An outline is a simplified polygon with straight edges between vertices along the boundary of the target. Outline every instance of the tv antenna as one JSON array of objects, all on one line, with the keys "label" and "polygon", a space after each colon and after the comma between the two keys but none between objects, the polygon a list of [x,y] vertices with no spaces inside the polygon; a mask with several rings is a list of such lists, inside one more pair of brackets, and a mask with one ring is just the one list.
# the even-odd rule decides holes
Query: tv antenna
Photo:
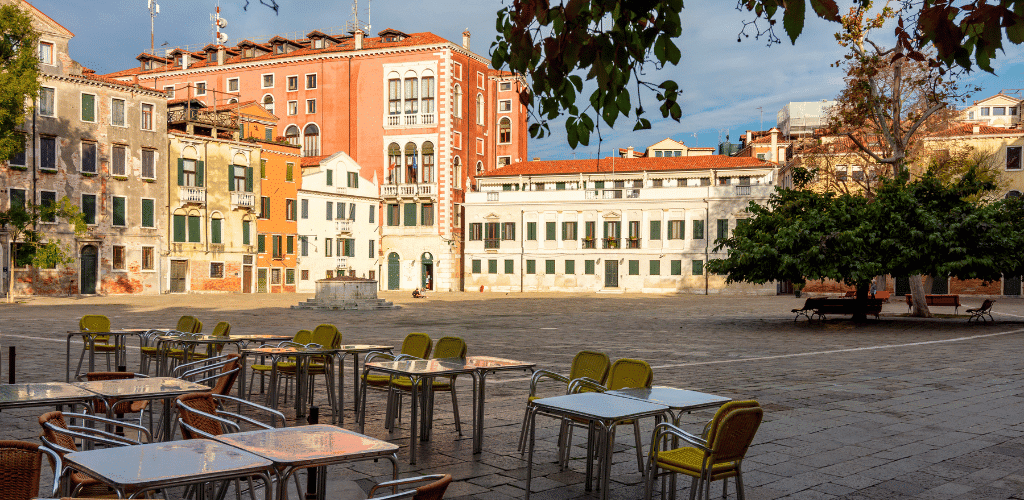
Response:
[{"label": "tv antenna", "polygon": [[228,23],[226,19],[220,17],[220,8],[218,4],[215,15],[211,15],[212,26],[214,31],[215,43],[218,44],[225,44],[229,38],[227,34],[220,31],[221,29],[226,27]]},{"label": "tv antenna", "polygon": [[370,0],[367,0],[367,18],[366,23],[359,19],[359,11],[358,0],[353,0],[352,5],[352,20],[346,23],[346,32],[353,33],[357,30],[362,30],[366,35],[370,35],[371,26],[370,22],[371,12],[371,4]]},{"label": "tv antenna", "polygon": [[159,13],[159,6],[156,0],[148,0],[148,7],[151,19],[151,54],[155,56],[155,18]]},{"label": "tv antenna", "polygon": [[758,106],[757,108],[760,112],[760,120],[759,129],[757,130],[762,131],[763,129],[763,108],[762,106]]}]

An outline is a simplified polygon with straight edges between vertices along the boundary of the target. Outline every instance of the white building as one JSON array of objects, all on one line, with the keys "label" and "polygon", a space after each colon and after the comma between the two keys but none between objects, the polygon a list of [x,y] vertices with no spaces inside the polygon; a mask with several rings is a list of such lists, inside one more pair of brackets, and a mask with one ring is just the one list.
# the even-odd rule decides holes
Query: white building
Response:
[{"label": "white building", "polygon": [[380,265],[379,256],[380,241],[378,215],[380,202],[377,183],[360,175],[360,166],[343,151],[330,156],[302,158],[302,187],[299,191],[299,216],[297,228],[299,236],[299,255],[297,265],[299,273],[297,292],[314,292],[316,280],[342,275],[373,279],[378,279]]},{"label": "white building", "polygon": [[827,124],[829,108],[837,103],[835,101],[822,100],[807,102],[789,102],[777,114],[777,126],[784,137],[792,137],[809,136],[813,134],[815,129],[822,128]]},{"label": "white building", "polygon": [[1020,124],[1020,108],[1022,100],[1018,98],[1001,93],[975,102],[963,111],[962,119],[995,127],[1012,127]]},{"label": "white building", "polygon": [[708,260],[725,256],[714,251],[715,239],[725,235],[746,217],[744,209],[750,201],[765,202],[776,185],[777,167],[756,157],[696,156],[524,162],[478,177],[478,191],[467,193],[465,207],[466,247],[464,276],[466,289],[513,292],[530,291],[775,294],[775,285],[725,284],[725,276],[707,276],[703,266]]}]

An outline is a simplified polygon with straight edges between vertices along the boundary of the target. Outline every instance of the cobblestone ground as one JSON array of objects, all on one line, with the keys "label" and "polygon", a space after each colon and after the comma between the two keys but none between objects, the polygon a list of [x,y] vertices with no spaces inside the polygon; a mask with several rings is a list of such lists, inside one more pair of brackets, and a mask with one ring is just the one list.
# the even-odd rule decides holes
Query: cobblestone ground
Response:
[{"label": "cobblestone ground", "polygon": [[[881,320],[861,324],[839,321],[793,323],[789,310],[803,303],[793,297],[739,297],[459,293],[433,295],[424,301],[386,293],[382,295],[402,306],[401,310],[372,312],[313,312],[288,309],[308,296],[205,295],[66,299],[30,299],[18,305],[0,305],[0,336],[4,348],[3,382],[7,381],[6,346],[16,346],[18,382],[64,380],[65,331],[75,328],[82,314],[106,314],[116,327],[169,326],[185,313],[197,316],[210,328],[218,321],[230,321],[233,333],[290,333],[326,322],[338,325],[346,343],[398,344],[408,332],[463,336],[471,353],[527,360],[564,374],[574,354],[581,349],[603,350],[612,358],[633,357],[646,360],[655,368],[655,383],[742,399],[757,398],[767,413],[743,467],[747,498],[855,499],[1024,499],[1024,300],[1000,299],[994,324],[967,324],[965,317],[922,320],[903,317],[903,304],[887,305]],[[383,429],[383,394],[370,393],[367,434],[400,444],[401,475],[448,472],[456,478],[446,497],[454,499],[523,498],[526,468],[516,446],[528,388],[527,375],[516,372],[489,377],[483,454],[473,455],[470,434],[470,378],[458,380],[465,437],[456,434],[448,395],[438,395],[433,438],[418,447],[419,463],[408,465],[408,414],[394,435]],[[551,419],[539,420],[532,490],[536,499],[594,498],[598,493],[583,491],[585,438],[578,432],[569,469],[561,471],[555,462],[557,423]],[[630,429],[622,428],[616,442],[609,497],[634,499],[643,496]],[[328,469],[330,493],[387,479],[390,473],[387,464],[368,462]],[[0,412],[0,439],[37,440],[39,408]],[[711,414],[710,410],[685,416],[683,426],[696,433]],[[652,422],[645,422],[641,429],[646,453]],[[137,349],[129,352],[130,368],[137,367]],[[967,298],[967,308],[979,305],[981,299]],[[356,430],[349,409],[345,426]],[[682,495],[689,482],[680,481]]]}]

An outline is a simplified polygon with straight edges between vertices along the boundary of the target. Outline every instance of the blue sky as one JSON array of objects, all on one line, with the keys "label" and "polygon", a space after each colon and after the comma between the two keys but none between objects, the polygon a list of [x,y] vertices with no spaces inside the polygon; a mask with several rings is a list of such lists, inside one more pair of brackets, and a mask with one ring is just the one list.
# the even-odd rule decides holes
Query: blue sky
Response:
[{"label": "blue sky", "polygon": [[[635,146],[639,150],[668,136],[692,146],[713,146],[728,133],[733,143],[746,131],[774,126],[777,112],[787,102],[832,99],[842,87],[842,71],[829,66],[845,53],[834,41],[835,24],[811,18],[794,46],[787,42],[770,47],[750,37],[738,43],[737,35],[750,14],[734,11],[734,3],[717,0],[690,0],[683,12],[684,32],[677,42],[682,52],[681,65],[647,73],[652,80],[674,79],[681,85],[682,122],[648,116],[654,129],[632,133],[632,120],[620,120],[615,130],[603,128],[600,150],[595,136],[590,145],[572,150],[567,146],[562,122],[553,122],[551,138],[531,141],[529,155],[549,159],[606,157],[617,147]],[[146,0],[34,0],[33,4],[76,34],[71,47],[72,57],[101,74],[137,65],[136,55],[149,49],[149,15]],[[504,5],[498,0],[421,1],[377,0],[371,3],[369,17],[374,32],[389,27],[408,32],[430,31],[461,44],[461,32],[468,28],[472,33],[472,50],[486,55],[496,36],[495,13]],[[347,0],[276,0],[280,7],[278,15],[255,0],[243,11],[246,0],[221,0],[220,5],[231,44],[243,38],[266,38],[275,34],[303,33],[343,26],[352,18],[352,3]],[[155,30],[156,46],[204,45],[213,41],[209,18],[218,4],[217,0],[162,0]],[[1024,89],[1024,49],[1013,45],[995,64],[996,76],[979,71],[962,79],[963,83],[982,87],[975,100],[1005,89]],[[645,108],[656,109],[654,95],[644,95]],[[367,20],[367,0],[360,0],[360,18]]]}]

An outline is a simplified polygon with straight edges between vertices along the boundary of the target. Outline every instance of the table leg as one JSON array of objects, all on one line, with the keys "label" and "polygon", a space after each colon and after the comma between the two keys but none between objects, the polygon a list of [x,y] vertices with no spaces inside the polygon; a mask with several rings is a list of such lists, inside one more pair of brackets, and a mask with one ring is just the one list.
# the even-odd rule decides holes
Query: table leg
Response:
[{"label": "table leg", "polygon": [[535,444],[535,431],[536,408],[530,408],[528,411],[528,416],[530,424],[530,431],[528,451],[525,492],[525,499],[529,500],[531,491],[533,457]]},{"label": "table leg", "polygon": [[169,441],[171,438],[171,407],[173,400],[170,396],[162,400],[162,435],[162,441]]},{"label": "table leg", "polygon": [[[356,415],[360,426],[360,433],[364,433],[365,429],[365,422],[366,390],[366,384],[361,384],[360,392],[357,400],[360,401],[359,409]],[[364,365],[364,375],[369,373],[369,367]]]},{"label": "table leg", "polygon": [[602,451],[603,461],[600,480],[601,496],[601,500],[606,500],[608,496],[609,479],[610,475],[615,424],[609,426],[602,422],[599,423],[603,428]]},{"label": "table leg", "polygon": [[[247,373],[246,368],[246,363],[247,353],[241,352],[239,362],[240,369],[239,371],[240,379],[238,387],[238,395],[239,399],[247,399],[246,385],[247,385],[245,373]],[[241,412],[241,403],[238,403],[238,411]]]},{"label": "table leg", "polygon": [[[588,421],[588,427],[586,461],[585,486],[585,491],[592,491],[591,482],[594,474],[593,459],[595,455],[595,427],[594,420]],[[566,445],[565,455],[566,464],[571,455],[571,451]],[[567,432],[572,432],[573,427],[570,423],[567,427]],[[566,444],[568,445],[570,441],[568,438]],[[599,450],[599,442],[597,446]]]},{"label": "table leg", "polygon": [[336,402],[338,407],[336,408],[332,408],[333,414],[332,423],[336,422],[340,425],[344,423],[344,368],[344,360],[348,353],[344,352],[340,352],[335,355],[338,359],[338,385]]},{"label": "table leg", "polygon": [[296,359],[296,397],[295,401],[296,407],[296,418],[305,416],[306,412],[306,396],[309,387],[308,372],[308,367],[310,360],[310,356],[298,356]]},{"label": "table leg", "polygon": [[66,341],[66,382],[69,383],[71,382],[70,371],[70,352],[71,340],[74,334],[68,334]]},{"label": "table leg", "polygon": [[473,454],[478,454],[482,452],[483,430],[484,423],[485,389],[486,371],[480,371],[479,376],[474,371],[472,374],[476,388],[477,396],[474,401],[477,406],[474,410],[473,433]]},{"label": "table leg", "polygon": [[359,398],[354,396],[359,394],[360,385],[359,376],[359,353],[353,353],[353,376],[354,374],[353,383],[354,405],[354,411],[359,411],[360,403]]}]

